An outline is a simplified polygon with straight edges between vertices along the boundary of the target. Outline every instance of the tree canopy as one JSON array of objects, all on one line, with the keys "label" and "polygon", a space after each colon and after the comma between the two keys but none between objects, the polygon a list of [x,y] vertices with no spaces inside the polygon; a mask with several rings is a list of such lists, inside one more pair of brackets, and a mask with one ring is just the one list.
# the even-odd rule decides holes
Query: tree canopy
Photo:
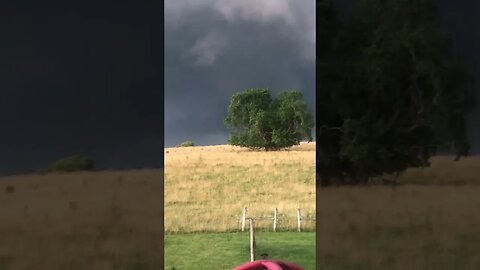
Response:
[{"label": "tree canopy", "polygon": [[440,149],[454,149],[458,158],[468,155],[469,145],[466,136],[465,116],[473,107],[470,75],[453,53],[450,38],[438,25],[436,5],[431,0],[363,0],[354,12],[350,21],[340,26],[330,8],[323,12],[330,23],[324,26],[326,44],[332,44],[319,53],[321,66],[317,66],[317,109],[318,113],[317,168],[322,185],[329,185],[333,181],[352,184],[367,183],[372,177],[399,173],[410,167],[429,166],[429,158]]},{"label": "tree canopy", "polygon": [[83,171],[94,170],[94,160],[88,157],[80,155],[74,155],[64,158],[60,159],[54,162],[46,169],[42,171],[43,173],[56,172],[66,172]]},{"label": "tree canopy", "polygon": [[303,101],[303,96],[301,92],[297,91],[285,91],[280,93],[277,97],[273,98],[268,89],[249,89],[235,94],[234,94],[228,107],[228,115],[225,120],[225,124],[230,131],[228,143],[234,145],[255,149],[276,150],[289,147],[298,144],[305,139],[312,140],[311,131],[313,127],[313,116],[308,110],[306,105]]}]

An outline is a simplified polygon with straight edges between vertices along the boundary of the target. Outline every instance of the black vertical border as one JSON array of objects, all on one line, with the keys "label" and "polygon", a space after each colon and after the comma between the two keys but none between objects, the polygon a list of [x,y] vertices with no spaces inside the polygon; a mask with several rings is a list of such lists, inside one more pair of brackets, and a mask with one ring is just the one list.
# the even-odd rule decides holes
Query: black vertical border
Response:
[{"label": "black vertical border", "polygon": [[[315,165],[317,165],[319,160],[318,140],[319,138],[319,125],[318,121],[319,117],[317,107],[320,103],[319,96],[319,78],[317,75],[317,69],[319,61],[319,42],[318,38],[319,20],[317,16],[319,7],[319,2],[320,1],[316,0],[315,7],[315,28],[316,36],[315,45],[316,52],[315,71],[315,97],[316,103],[315,110],[315,114],[316,124],[315,122],[316,132],[315,136],[316,146]],[[318,208],[319,210],[319,177],[318,166],[316,166],[316,202],[316,214],[315,212],[316,220],[316,234],[315,232],[316,241],[315,250],[316,258],[315,256],[316,269],[320,269],[320,264],[319,260],[320,258],[319,254],[320,238],[319,222],[320,218]]]},{"label": "black vertical border", "polygon": [[[153,44],[157,44],[160,48],[157,57],[159,61],[158,62],[161,67],[159,67],[159,74],[162,87],[161,88],[162,94],[161,96],[163,100],[159,101],[161,108],[161,120],[162,138],[160,138],[162,145],[162,149],[166,148],[165,147],[164,138],[165,138],[164,125],[165,102],[164,77],[164,68],[165,64],[164,59],[164,23],[165,19],[164,10],[164,0],[158,1],[160,6],[160,11],[158,17],[159,28],[161,32],[158,36],[159,41],[158,43],[152,42]],[[161,176],[162,186],[161,184],[160,196],[161,204],[162,204],[160,213],[161,219],[161,241],[160,245],[162,255],[161,260],[162,268],[166,267],[165,266],[164,237],[164,151],[160,153],[162,171]]]}]

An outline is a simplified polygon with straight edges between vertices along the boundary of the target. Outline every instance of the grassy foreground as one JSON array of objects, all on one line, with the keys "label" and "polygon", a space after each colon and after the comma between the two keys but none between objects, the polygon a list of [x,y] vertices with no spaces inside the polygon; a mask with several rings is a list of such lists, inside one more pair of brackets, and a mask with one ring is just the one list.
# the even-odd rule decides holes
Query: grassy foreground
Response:
[{"label": "grassy foreground", "polygon": [[[174,266],[177,270],[194,270],[231,269],[236,266],[249,261],[249,239],[248,232],[243,233],[201,233],[173,235],[165,235],[165,265],[164,270],[172,270]],[[281,259],[294,262],[308,270],[315,270],[315,232],[309,232],[300,233],[296,232],[256,232],[256,258],[261,259],[261,254],[267,253],[269,259]]]},{"label": "grassy foreground", "polygon": [[[286,151],[264,152],[229,146],[215,146],[172,148],[165,149],[165,229],[167,233],[204,232],[217,232],[238,231],[240,227],[240,219],[243,207],[248,207],[248,216],[273,216],[274,207],[278,208],[280,218],[278,228],[282,230],[296,230],[296,209],[301,208],[303,217],[315,216],[315,142],[307,144],[303,143]],[[305,220],[304,230],[315,230],[315,222]],[[272,221],[258,221],[255,226],[262,227],[268,227],[272,226]]]},{"label": "grassy foreground", "polygon": [[[114,269],[133,270],[162,269],[162,253],[161,222],[162,201],[159,195],[163,184],[162,177],[164,171],[160,170],[140,170],[42,175],[20,175],[0,178],[0,270],[48,270],[53,269],[86,270],[107,270]],[[6,192],[8,186],[13,187],[13,191]]]},{"label": "grassy foreground", "polygon": [[336,187],[318,190],[319,202],[318,206],[319,218],[317,231],[320,241],[317,258],[323,270],[378,270],[382,269],[397,270],[405,269],[426,270],[452,270],[456,269],[469,270],[480,269],[480,186],[425,186],[407,185],[394,188],[377,186],[363,187]]},{"label": "grassy foreground", "polygon": [[322,270],[381,270],[385,269],[394,270],[412,269],[419,270],[453,270],[457,269],[468,270],[480,269],[480,178],[480,157],[471,157],[455,162],[451,156],[438,156],[432,158],[430,167],[422,169],[408,169],[398,180],[401,185],[394,188],[382,186],[352,187],[334,187],[318,190],[318,205],[319,219],[317,232],[320,239],[317,259]]},{"label": "grassy foreground", "polygon": [[[229,146],[215,146],[172,148],[165,149],[165,232],[165,270],[179,269],[231,269],[237,265],[249,261],[249,237],[247,232],[238,232],[241,227],[240,220],[243,207],[248,207],[248,216],[273,216],[274,208],[278,208],[279,216],[278,232],[261,232],[261,228],[271,229],[272,221],[256,221],[257,259],[264,252],[269,254],[268,258],[289,260],[310,269],[315,269],[315,223],[306,219],[315,216],[315,143],[303,143],[286,151],[264,152]],[[305,220],[302,225],[304,232],[296,232],[296,208],[301,208]]]}]

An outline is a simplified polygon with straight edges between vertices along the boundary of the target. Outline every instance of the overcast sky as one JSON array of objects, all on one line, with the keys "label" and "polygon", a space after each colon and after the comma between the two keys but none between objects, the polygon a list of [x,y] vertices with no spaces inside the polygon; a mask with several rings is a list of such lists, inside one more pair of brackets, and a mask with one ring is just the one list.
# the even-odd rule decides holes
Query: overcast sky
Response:
[{"label": "overcast sky", "polygon": [[197,1],[177,0],[179,1],[165,1],[165,146],[172,146],[189,139],[200,145],[226,144],[228,133],[223,123],[232,93],[250,88],[270,88],[274,94],[284,90],[298,90],[304,92],[304,98],[311,112],[315,114],[315,0],[201,0]]},{"label": "overcast sky", "polygon": [[134,0],[128,0],[111,2],[101,1],[54,2],[48,0],[35,2],[19,1],[9,5],[0,2],[0,173],[24,172],[44,168],[57,159],[76,154],[91,156],[100,168],[130,168],[148,166],[157,167],[163,164],[163,88],[163,44],[161,6],[146,5]]},{"label": "overcast sky", "polygon": [[[16,1],[10,5],[0,3],[0,173],[37,170],[43,168],[56,159],[75,154],[85,154],[93,157],[101,168],[125,168],[162,165],[163,134],[168,147],[186,140],[192,140],[198,144],[217,144],[226,142],[227,133],[222,122],[232,93],[255,87],[265,87],[276,91],[294,89],[302,91],[311,111],[315,112],[315,55],[314,0],[165,0],[165,29],[162,24],[162,7],[133,0],[95,2],[84,1],[56,3],[47,0],[34,2]],[[480,70],[478,66],[480,34],[474,27],[480,24],[480,17],[476,13],[480,7],[479,1],[457,1],[440,0],[439,4],[443,23],[452,35],[456,52],[470,62],[477,81],[477,95]],[[469,118],[470,137],[476,153],[480,151],[480,111],[478,106]],[[340,9],[347,10],[353,0],[335,0]]]},{"label": "overcast sky", "polygon": [[440,10],[441,20],[443,25],[451,35],[455,52],[469,67],[474,77],[474,90],[476,97],[476,106],[473,112],[469,114],[467,119],[469,140],[470,139],[472,154],[480,154],[480,64],[480,32],[476,29],[480,24],[480,16],[477,15],[480,8],[480,1],[462,1],[438,0]]}]

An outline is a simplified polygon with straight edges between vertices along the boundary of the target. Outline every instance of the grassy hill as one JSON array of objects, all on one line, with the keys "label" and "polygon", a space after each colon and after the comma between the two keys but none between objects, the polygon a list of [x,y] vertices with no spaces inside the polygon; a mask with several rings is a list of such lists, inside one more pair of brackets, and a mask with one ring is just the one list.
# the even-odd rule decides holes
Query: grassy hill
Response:
[{"label": "grassy hill", "polygon": [[129,171],[84,172],[61,174],[8,176],[0,178],[0,269],[5,270],[68,269],[126,269],[162,269],[161,221],[162,203],[159,194],[162,189],[162,170],[133,170]]},{"label": "grassy hill", "polygon": [[[288,150],[272,152],[254,151],[243,148],[223,145],[219,146],[205,146],[174,148],[165,148],[165,229],[167,233],[204,232],[217,232],[238,231],[240,227],[240,219],[243,207],[248,207],[248,216],[273,216],[274,207],[278,208],[280,218],[278,226],[279,230],[296,230],[296,209],[301,207],[302,215],[306,217],[315,215],[315,143],[303,143]],[[272,227],[272,221],[258,221],[256,227]],[[315,230],[314,222],[305,222],[304,230]]]},{"label": "grassy hill", "polygon": [[[273,216],[274,208],[278,208],[279,222],[277,232],[272,232],[272,220],[259,220],[255,222],[257,247],[257,259],[264,252],[270,254],[268,258],[290,260],[308,269],[315,269],[315,223],[305,218],[315,216],[315,143],[303,143],[285,151],[265,152],[224,145],[172,148],[165,149],[165,229],[167,234],[165,238],[165,270],[178,269],[230,269],[249,260],[249,232],[240,232],[241,226],[240,222],[243,206],[248,208],[247,216]],[[305,220],[302,225],[303,230],[308,232],[297,233],[297,222],[296,211],[300,207]]]},{"label": "grassy hill", "polygon": [[165,206],[161,200],[163,170],[106,171],[40,175],[19,175],[0,178],[0,269],[113,269],[162,269],[161,214],[165,209],[165,269],[224,269],[248,260],[248,233],[238,233],[242,207],[247,206],[251,215],[271,215],[275,206],[281,215],[279,229],[291,232],[270,233],[271,221],[259,221],[257,234],[258,252],[267,252],[270,258],[285,258],[312,270],[315,262],[315,233],[320,236],[317,259],[323,269],[331,270],[370,269],[480,269],[480,216],[477,212],[480,208],[480,157],[471,157],[454,163],[452,157],[434,157],[430,168],[408,170],[398,181],[403,184],[394,188],[386,186],[354,187],[335,187],[318,190],[319,203],[317,209],[320,217],[316,233],[313,222],[304,224],[305,233],[296,233],[295,208],[300,207],[305,215],[315,213],[315,143],[309,143],[281,152],[258,152],[227,146],[207,146],[165,149]]},{"label": "grassy hill", "polygon": [[[178,269],[204,269],[195,267],[199,261],[183,261],[187,255],[202,252],[203,245],[188,245],[188,237],[195,237],[199,242],[209,244],[213,238],[220,244],[211,246],[209,256],[199,263],[208,267],[208,261],[219,261],[242,262],[248,260],[248,234],[232,233],[230,238],[210,232],[238,231],[240,215],[244,206],[248,207],[249,215],[272,215],[274,206],[278,208],[280,216],[278,230],[292,230],[296,228],[295,209],[301,207],[304,215],[313,215],[315,211],[315,160],[314,143],[299,146],[287,151],[265,153],[225,146],[174,148],[165,150],[165,209],[159,195],[162,189],[164,170],[102,171],[39,175],[19,175],[0,177],[0,269],[99,269],[132,269],[142,270],[162,268],[162,211],[165,210],[165,228],[170,235],[165,236],[165,261]],[[261,232],[261,227],[270,228],[271,221],[259,222],[258,243],[260,250],[268,250],[271,256],[289,258],[309,267],[314,264],[314,233],[276,233],[271,237],[268,232]],[[304,229],[312,231],[315,224],[305,221]],[[290,247],[293,241],[296,248],[278,249],[278,245]],[[222,239],[233,239],[222,243]],[[226,253],[224,247],[232,251]]]},{"label": "grassy hill", "polygon": [[353,269],[389,269],[393,270],[410,269],[428,269],[447,270],[460,269],[469,270],[480,269],[480,216],[478,212],[480,208],[480,157],[471,157],[454,162],[454,157],[446,156],[438,156],[431,159],[431,167],[422,169],[409,169],[398,180],[400,184],[396,187],[374,185],[365,187],[335,187],[318,190],[319,203],[318,208],[319,219],[317,232],[321,240],[317,249],[319,253],[318,260],[321,268],[326,270]]}]

